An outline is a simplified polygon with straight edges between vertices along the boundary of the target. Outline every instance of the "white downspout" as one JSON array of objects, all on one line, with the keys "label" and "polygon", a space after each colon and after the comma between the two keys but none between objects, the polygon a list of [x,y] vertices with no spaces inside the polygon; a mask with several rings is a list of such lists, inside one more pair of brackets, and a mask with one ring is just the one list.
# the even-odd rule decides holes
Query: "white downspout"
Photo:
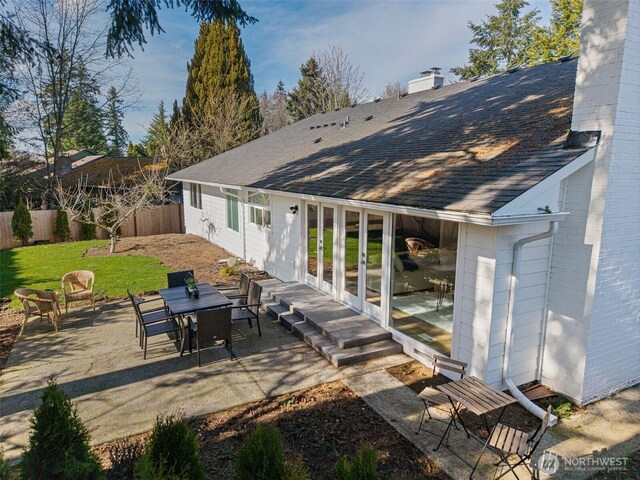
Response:
[{"label": "white downspout", "polygon": [[[541,420],[546,412],[531,401],[519,390],[510,377],[511,364],[510,359],[515,333],[513,327],[513,318],[516,292],[518,285],[519,279],[520,259],[522,248],[525,244],[552,237],[556,234],[558,226],[558,221],[551,221],[549,228],[546,232],[518,240],[514,245],[509,300],[509,305],[507,317],[506,335],[506,339],[503,368],[503,379],[511,393],[523,407]],[[549,426],[556,425],[558,418],[552,414],[549,420]],[[546,321],[546,315],[543,321]]]}]

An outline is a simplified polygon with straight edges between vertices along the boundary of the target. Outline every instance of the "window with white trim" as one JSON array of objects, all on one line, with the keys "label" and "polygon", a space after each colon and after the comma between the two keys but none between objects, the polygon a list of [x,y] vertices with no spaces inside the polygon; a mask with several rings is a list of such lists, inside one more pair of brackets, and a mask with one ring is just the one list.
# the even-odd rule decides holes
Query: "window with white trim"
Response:
[{"label": "window with white trim", "polygon": [[270,195],[268,194],[257,192],[248,192],[249,214],[249,222],[259,227],[264,228],[271,228],[271,202]]},{"label": "window with white trim", "polygon": [[238,207],[239,195],[237,190],[229,189],[225,188],[221,189],[226,193],[226,214],[227,228],[239,233],[239,220]]},{"label": "window with white trim", "polygon": [[190,186],[190,206],[199,209],[203,208],[202,207],[201,184],[191,183]]}]

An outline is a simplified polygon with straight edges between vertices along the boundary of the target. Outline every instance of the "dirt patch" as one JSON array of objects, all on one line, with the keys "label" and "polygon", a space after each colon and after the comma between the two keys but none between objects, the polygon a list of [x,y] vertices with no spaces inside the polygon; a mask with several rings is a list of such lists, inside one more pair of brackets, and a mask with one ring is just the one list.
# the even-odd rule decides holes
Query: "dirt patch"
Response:
[{"label": "dirt patch", "polygon": [[17,338],[24,315],[21,310],[10,309],[7,304],[2,304],[0,307],[0,372],[4,369],[16,338]]},{"label": "dirt patch", "polygon": [[[339,455],[353,456],[364,441],[372,444],[378,453],[380,478],[416,479],[420,478],[447,479],[451,478],[436,466],[416,447],[401,435],[356,395],[341,382],[333,382],[295,393],[257,402],[191,420],[191,424],[201,440],[201,451],[208,479],[232,479],[235,456],[243,439],[260,422],[273,424],[281,431],[287,457],[298,457],[309,471],[311,479],[335,479],[335,464]],[[108,452],[110,443],[95,448],[108,469]]]},{"label": "dirt patch", "polygon": [[[188,270],[194,270],[194,274],[198,281],[215,284],[238,284],[240,273],[248,273],[252,279],[263,279],[270,278],[267,274],[246,263],[239,263],[234,274],[230,275],[222,275],[221,270],[227,265],[219,261],[234,257],[234,255],[198,236],[181,234],[166,234],[157,236],[135,237],[126,237],[119,240],[116,249],[116,255],[145,255],[157,257],[162,263],[175,271]],[[85,255],[90,256],[109,256],[109,245],[90,248]]]},{"label": "dirt patch", "polygon": [[[413,361],[408,363],[386,369],[389,373],[417,393],[421,392],[426,387],[432,384],[432,369],[417,361]],[[517,403],[509,406],[499,422],[525,431],[532,431],[540,425],[540,420]],[[545,410],[550,403],[556,409],[562,409],[561,417],[578,411],[575,407],[568,407],[566,399],[559,395],[534,401],[538,405]],[[479,436],[486,437],[487,433],[480,418],[468,412],[463,412],[462,416],[466,425]],[[442,375],[437,375],[434,380],[434,386],[452,381]],[[494,412],[487,415],[489,425],[495,425],[499,413]],[[558,410],[553,413],[559,414]]]}]

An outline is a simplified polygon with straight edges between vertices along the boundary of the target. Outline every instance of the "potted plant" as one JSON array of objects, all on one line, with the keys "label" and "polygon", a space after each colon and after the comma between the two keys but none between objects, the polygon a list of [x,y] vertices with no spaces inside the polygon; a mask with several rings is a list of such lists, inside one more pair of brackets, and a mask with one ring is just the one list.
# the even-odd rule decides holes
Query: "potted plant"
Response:
[{"label": "potted plant", "polygon": [[185,278],[186,289],[189,296],[193,296],[194,298],[198,298],[199,296],[199,291],[197,287],[197,283],[195,278],[191,275],[187,275]]}]

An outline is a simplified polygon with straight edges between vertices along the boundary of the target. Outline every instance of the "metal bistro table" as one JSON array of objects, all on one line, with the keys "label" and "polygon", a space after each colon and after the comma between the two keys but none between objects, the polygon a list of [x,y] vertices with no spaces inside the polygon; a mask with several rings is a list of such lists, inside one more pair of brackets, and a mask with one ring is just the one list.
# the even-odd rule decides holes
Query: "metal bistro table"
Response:
[{"label": "metal bistro table", "polygon": [[448,446],[448,436],[457,416],[469,439],[471,435],[484,444],[484,440],[469,432],[460,415],[460,411],[463,407],[481,418],[489,436],[492,430],[485,415],[496,410],[501,409],[495,424],[499,423],[508,405],[515,403],[516,399],[504,393],[493,388],[483,381],[471,375],[461,380],[439,385],[435,387],[447,395],[453,408],[452,416],[443,435],[434,451],[436,451],[443,445],[464,463],[473,468],[472,476],[479,460],[473,465],[461,457]]},{"label": "metal bistro table", "polygon": [[[184,286],[164,289],[160,290],[159,293],[166,305],[173,314],[181,317],[186,314],[193,313],[198,311],[226,307],[232,305],[233,302],[208,283],[198,283],[197,287],[199,291],[199,298],[189,296]],[[181,352],[184,352],[186,331],[184,323],[182,325],[183,332],[182,339]]]}]

